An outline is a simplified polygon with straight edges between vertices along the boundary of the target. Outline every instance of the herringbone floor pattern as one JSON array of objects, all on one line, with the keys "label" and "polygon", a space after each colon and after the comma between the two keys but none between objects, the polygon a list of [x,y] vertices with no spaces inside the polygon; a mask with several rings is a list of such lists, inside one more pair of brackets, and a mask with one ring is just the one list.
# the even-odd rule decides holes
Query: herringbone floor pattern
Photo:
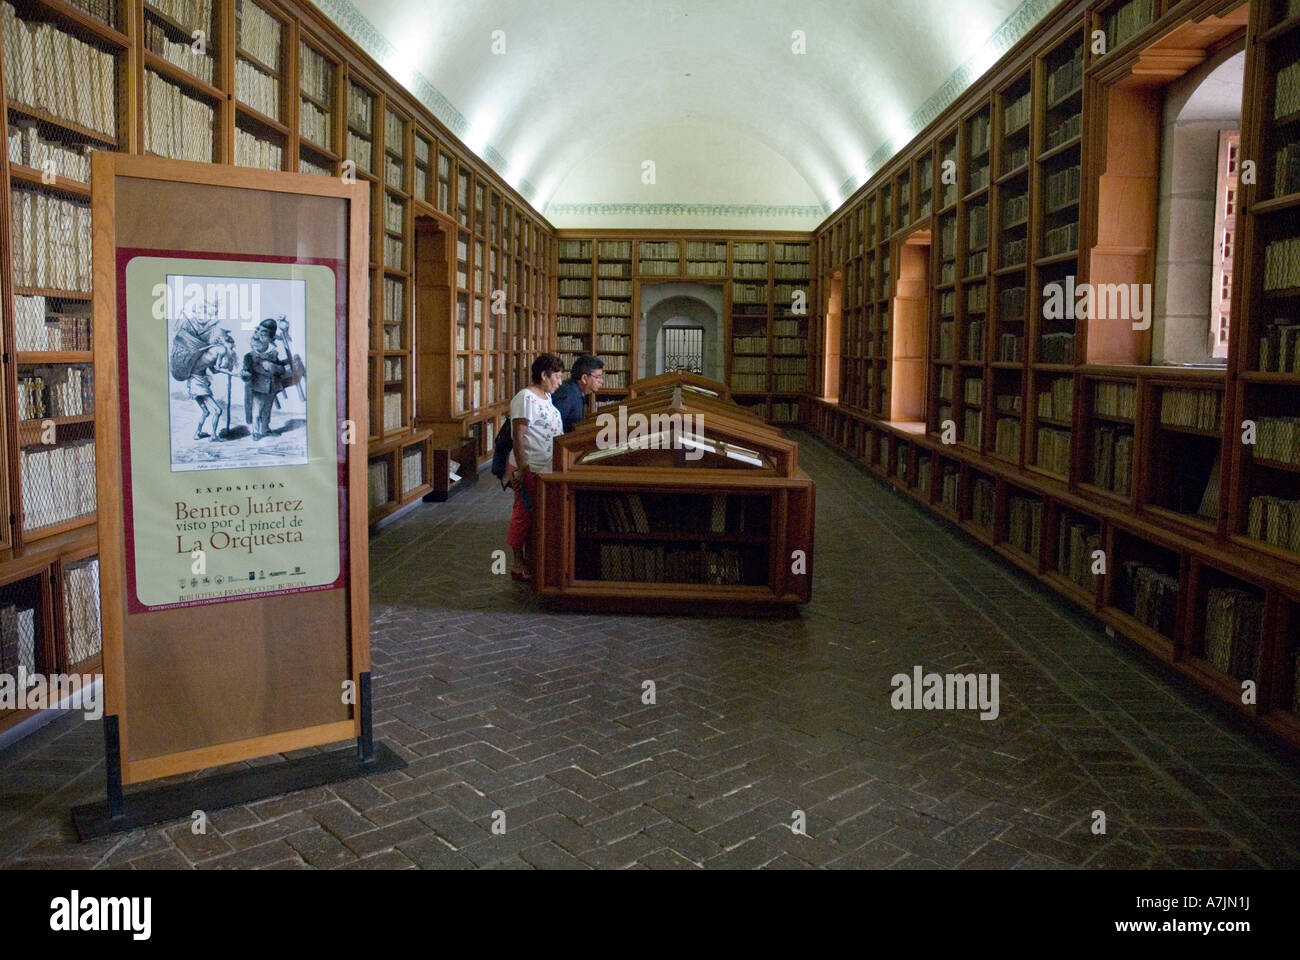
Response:
[{"label": "herringbone floor pattern", "polygon": [[[543,613],[507,577],[490,575],[491,553],[502,541],[510,499],[488,481],[442,505],[422,506],[377,535],[371,546],[376,733],[411,762],[406,770],[212,812],[207,834],[194,835],[187,820],[85,845],[72,839],[67,807],[103,797],[100,725],[67,716],[0,754],[0,867],[202,868],[617,867],[743,868],[868,867],[931,868],[1284,867],[1300,866],[1300,765],[1206,700],[1104,634],[961,534],[898,496],[811,438],[802,435],[801,459],[819,485],[814,600],[796,620],[583,616]],[[916,666],[940,673],[992,672],[1000,676],[1000,717],[984,722],[972,711],[895,711],[890,705],[890,676]],[[655,682],[655,704],[641,702],[646,680]],[[504,811],[505,833],[492,832],[495,811]],[[1105,833],[1094,833],[1095,810],[1105,814]],[[801,812],[806,833],[790,829]]]}]

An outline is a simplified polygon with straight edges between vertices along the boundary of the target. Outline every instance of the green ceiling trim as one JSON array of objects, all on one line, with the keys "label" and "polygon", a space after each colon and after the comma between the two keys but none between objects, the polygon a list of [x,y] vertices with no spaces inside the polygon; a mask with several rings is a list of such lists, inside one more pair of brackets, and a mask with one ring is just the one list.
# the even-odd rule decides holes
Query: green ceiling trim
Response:
[{"label": "green ceiling trim", "polygon": [[730,217],[801,217],[819,219],[829,215],[830,208],[823,204],[801,205],[778,205],[687,202],[683,203],[549,203],[543,212],[549,218],[553,216],[626,216],[631,215],[673,217],[693,216]]}]

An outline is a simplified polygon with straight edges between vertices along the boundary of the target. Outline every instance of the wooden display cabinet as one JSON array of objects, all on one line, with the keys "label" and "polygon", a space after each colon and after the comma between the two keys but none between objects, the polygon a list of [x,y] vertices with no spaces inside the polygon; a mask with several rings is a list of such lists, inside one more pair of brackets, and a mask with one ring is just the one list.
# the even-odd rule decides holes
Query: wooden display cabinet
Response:
[{"label": "wooden display cabinet", "polygon": [[[815,484],[797,465],[797,445],[727,398],[725,384],[674,373],[630,385],[628,402],[587,417],[574,431],[555,441],[554,472],[542,475],[535,522],[535,589],[545,601],[562,607],[604,610],[774,612],[808,602],[811,592]],[[626,436],[610,440],[606,413],[628,425]],[[635,432],[643,416],[645,426],[639,440]]]}]

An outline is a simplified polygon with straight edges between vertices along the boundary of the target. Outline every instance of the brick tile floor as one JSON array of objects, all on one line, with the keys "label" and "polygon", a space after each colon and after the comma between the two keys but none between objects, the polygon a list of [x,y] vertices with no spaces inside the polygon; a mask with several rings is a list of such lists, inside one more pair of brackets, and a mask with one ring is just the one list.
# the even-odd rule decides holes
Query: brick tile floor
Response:
[{"label": "brick tile floor", "polygon": [[[795,620],[554,614],[542,611],[508,577],[491,575],[492,551],[502,546],[510,499],[486,481],[440,505],[421,506],[383,529],[371,542],[376,734],[410,762],[406,770],[212,812],[207,834],[194,835],[187,820],[83,845],[73,840],[67,809],[104,796],[100,726],[66,716],[0,753],[0,868],[539,868],[986,868],[1300,867],[1300,763],[1285,752],[982,548],[804,434],[800,460],[819,484],[814,599]],[[1000,716],[986,722],[970,711],[894,711],[890,678],[919,664],[928,672],[997,673]],[[641,702],[645,680],[655,681],[656,703]],[[1105,814],[1106,832],[1094,834],[1095,810]]]}]

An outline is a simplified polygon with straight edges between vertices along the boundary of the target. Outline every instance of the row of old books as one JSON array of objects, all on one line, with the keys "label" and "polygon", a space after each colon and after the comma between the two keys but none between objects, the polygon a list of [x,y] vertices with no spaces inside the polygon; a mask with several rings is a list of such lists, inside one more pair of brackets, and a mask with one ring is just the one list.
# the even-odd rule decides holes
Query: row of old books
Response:
[{"label": "row of old books", "polygon": [[384,226],[386,230],[401,234],[403,229],[405,214],[405,204],[401,200],[385,193],[384,202]]},{"label": "row of old books", "polygon": [[988,242],[988,208],[986,203],[969,208],[968,215],[967,249],[972,250],[986,246]]},{"label": "row of old books", "polygon": [[799,337],[801,334],[800,325],[800,321],[787,319],[774,319],[772,326],[772,334],[776,337]]},{"label": "row of old books", "polygon": [[690,276],[723,278],[726,274],[725,269],[725,262],[703,261],[695,261],[687,260],[686,265],[686,274]]},{"label": "row of old books", "polygon": [[91,288],[91,212],[88,205],[57,195],[37,191],[15,188],[10,192],[11,216],[12,282],[18,286],[89,292]]},{"label": "row of old books", "polygon": [[1021,421],[1010,417],[997,419],[995,430],[995,453],[1003,458],[1014,461],[1018,461],[1020,450]]},{"label": "row of old books", "polygon": [[1027,298],[1025,286],[1016,286],[1001,290],[998,297],[1000,317],[1005,321],[1020,320],[1025,317]]},{"label": "row of old books", "polygon": [[964,379],[963,384],[963,399],[966,404],[979,406],[978,405],[982,404],[983,396],[983,381],[978,374]]},{"label": "row of old books", "polygon": [[[386,267],[399,270],[403,268],[404,242],[402,238],[386,235],[383,241],[383,247],[384,255],[383,262]],[[481,275],[476,273],[476,290],[480,289]],[[482,302],[476,300],[476,305]]]},{"label": "row of old books", "polygon": [[[651,260],[677,261],[680,256],[680,245],[675,241],[654,242],[646,241],[640,243],[638,247],[638,259],[642,261]],[[646,272],[643,265],[641,272]]]},{"label": "row of old books", "polygon": [[[625,301],[602,299],[597,299],[597,312],[601,315],[608,315],[626,317],[631,317],[631,302]],[[585,311],[579,310],[580,313]]]},{"label": "row of old books", "polygon": [[3,38],[4,78],[7,98],[114,138],[117,131],[116,98],[116,61],[113,55],[88,44],[46,22],[27,22],[19,18],[13,6],[4,2],[0,7]]},{"label": "row of old books", "polygon": [[1256,442],[1253,447],[1253,456],[1260,459],[1269,460],[1300,466],[1300,417],[1295,416],[1287,417],[1261,417],[1256,420]]},{"label": "row of old books", "polygon": [[1092,481],[1094,485],[1124,496],[1131,494],[1133,467],[1134,436],[1131,432],[1109,427],[1100,427],[1093,434],[1093,474]]},{"label": "row of old books", "polygon": [[607,389],[623,389],[627,387],[628,383],[628,375],[626,371],[620,372],[610,372],[608,363],[606,363],[606,373],[603,379],[603,386]]},{"label": "row of old books", "polygon": [[1152,22],[1154,10],[1154,0],[1130,0],[1105,18],[1105,30],[1106,50],[1110,51],[1122,45]]},{"label": "row of old books", "polygon": [[1247,535],[1253,538],[1300,554],[1300,500],[1292,500],[1274,496],[1262,495],[1251,497],[1248,506]]},{"label": "row of old books", "polygon": [[1037,417],[1065,423],[1071,422],[1073,405],[1073,380],[1068,377],[1058,377],[1050,381],[1048,389],[1039,391],[1037,401]]},{"label": "row of old books", "polygon": [[767,349],[767,338],[759,336],[750,336],[746,337],[733,337],[733,354],[752,354],[765,353]]},{"label": "row of old books", "polygon": [[806,263],[794,263],[776,262],[774,266],[774,275],[776,280],[808,280],[810,276],[810,266]]},{"label": "row of old books", "polygon": [[940,498],[942,506],[955,513],[958,509],[960,488],[960,476],[957,466],[950,464],[944,464]]},{"label": "row of old books", "polygon": [[1079,200],[1081,180],[1081,166],[1068,167],[1048,175],[1045,179],[1045,204],[1046,212],[1051,213]]},{"label": "row of old books", "polygon": [[1300,142],[1288,142],[1276,151],[1274,161],[1274,196],[1279,197],[1300,191]]},{"label": "row of old books", "polygon": [[354,162],[358,170],[368,173],[373,171],[372,141],[349,128],[347,134],[346,157]]},{"label": "row of old books", "polygon": [[585,278],[590,276],[590,266],[589,262],[583,261],[574,261],[560,260],[557,265],[557,277],[564,278]]},{"label": "row of old books", "polygon": [[725,261],[727,254],[725,243],[713,241],[686,241],[686,256],[688,260],[700,260]]},{"label": "row of old books", "polygon": [[1078,244],[1078,223],[1073,221],[1060,227],[1047,230],[1044,235],[1044,256],[1052,256],[1077,250]]},{"label": "row of old books", "polygon": [[997,349],[997,362],[1022,362],[1025,355],[1024,350],[1025,338],[1021,335],[1010,333],[1003,333],[999,335]]},{"label": "row of old books", "polygon": [[1265,263],[1263,280],[1264,290],[1284,289],[1300,286],[1300,236],[1294,236],[1267,244],[1265,251]]},{"label": "row of old books", "polygon": [[982,413],[976,409],[964,409],[962,443],[979,450],[982,442]]},{"label": "row of old books", "polygon": [[1075,335],[1071,332],[1053,332],[1041,334],[1039,340],[1039,356],[1040,362],[1051,364],[1073,364]]},{"label": "row of old books", "polygon": [[236,38],[239,49],[271,68],[278,70],[281,62],[282,24],[277,19],[250,0],[241,0],[236,5]]},{"label": "row of old books", "polygon": [[183,40],[173,39],[167,27],[155,20],[146,18],[143,27],[145,48],[170,63],[184,70],[205,83],[212,84],[216,73],[216,61],[205,42],[202,53],[197,49],[194,40],[190,38]]},{"label": "row of old books", "polygon": [[1065,96],[1071,93],[1083,83],[1083,46],[1073,47],[1071,57],[1048,72],[1047,79],[1047,103],[1052,105]]},{"label": "row of old books", "polygon": [[99,563],[97,558],[66,567],[64,579],[64,607],[68,662],[72,665],[80,664],[100,654],[102,647],[100,609]]},{"label": "row of old books", "polygon": [[1264,603],[1262,598],[1242,590],[1226,587],[1216,587],[1208,590],[1206,595],[1204,657],[1213,666],[1222,672],[1239,679],[1255,679],[1259,678],[1260,652],[1263,629]]},{"label": "row of old books", "polygon": [[91,336],[91,319],[89,315],[65,314],[51,314],[47,312],[47,302],[44,296],[15,295],[14,300],[15,343],[18,351],[90,351],[93,347]]},{"label": "row of old books", "polygon": [[1041,550],[1044,507],[1043,501],[1018,495],[1011,495],[1008,499],[1008,540],[1015,547],[1035,559],[1039,557]]},{"label": "row of old books", "polygon": [[[333,63],[305,42],[299,42],[299,82],[302,93],[327,106],[332,105],[334,97],[333,89],[335,76]],[[315,141],[323,145],[328,145],[330,139],[326,138]],[[331,115],[326,113],[327,122]]]},{"label": "row of old books", "polygon": [[1082,127],[1082,112],[1066,117],[1046,132],[1045,139],[1045,149],[1049,150],[1080,135]]},{"label": "row of old books", "polygon": [[807,382],[806,374],[790,374],[774,373],[772,377],[772,391],[780,393],[791,393],[801,391],[805,389]]},{"label": "row of old books", "polygon": [[733,303],[762,304],[767,303],[767,285],[763,284],[749,284],[733,286],[732,297]]},{"label": "row of old books", "polygon": [[236,60],[235,79],[235,92],[238,100],[255,110],[273,119],[279,120],[281,112],[281,104],[279,80],[265,73],[253,64],[241,58]]},{"label": "row of old books", "polygon": [[1283,318],[1276,318],[1265,330],[1259,344],[1259,370],[1266,372],[1285,372],[1300,373],[1300,323],[1295,323]]},{"label": "row of old books", "polygon": [[403,357],[387,357],[383,359],[384,380],[390,382],[402,379],[403,373]]},{"label": "row of old books", "polygon": [[1179,582],[1177,578],[1139,561],[1128,561],[1121,566],[1119,585],[1122,594],[1117,600],[1118,605],[1136,619],[1166,637],[1172,637],[1175,631],[1178,609]]},{"label": "row of old books", "polygon": [[1020,417],[1023,412],[1023,397],[1018,393],[1001,393],[995,397],[995,407],[1001,413],[1016,417]]},{"label": "row of old books", "polygon": [[[631,260],[631,241],[610,240],[597,242],[597,255],[600,259],[623,260]],[[587,241],[581,242],[586,244],[589,252],[591,244]],[[655,256],[654,252],[646,255],[643,251],[642,256]],[[675,258],[677,253],[672,253],[668,255]]]},{"label": "row of old books", "polygon": [[1069,432],[1041,426],[1037,431],[1037,441],[1036,448],[1037,456],[1036,463],[1038,467],[1060,476],[1067,476],[1069,471],[1071,434]]},{"label": "row of old books", "polygon": [[799,355],[805,353],[807,345],[805,340],[797,337],[775,337],[773,340],[773,353],[779,355]]},{"label": "row of old books", "polygon": [[1170,388],[1162,391],[1160,421],[1164,425],[1212,431],[1221,429],[1223,421],[1223,407],[1221,394],[1217,391]]},{"label": "row of old books", "polygon": [[914,486],[928,495],[931,487],[931,459],[929,455],[923,454],[918,454],[917,463],[916,477]]},{"label": "row of old books", "polygon": [[1028,193],[1023,193],[1018,195],[1007,197],[1002,202],[1002,222],[1004,226],[1019,223],[1027,218],[1029,198]]},{"label": "row of old books", "polygon": [[275,171],[281,170],[283,161],[283,149],[278,143],[260,138],[239,126],[235,130],[235,165],[240,166]]},{"label": "row of old books", "polygon": [[[986,155],[982,160],[974,160],[968,177],[967,192],[972,193],[984,189],[990,183],[990,165]],[[903,214],[900,224],[906,221],[906,208],[904,207],[899,211]]]},{"label": "row of old books", "polygon": [[1003,174],[1009,173],[1026,165],[1029,159],[1030,151],[1028,144],[1019,147],[1007,148],[1002,156]]},{"label": "row of old books", "polygon": [[604,380],[605,386],[612,386],[610,379],[615,373],[625,374],[630,370],[629,359],[627,355],[615,355],[601,356],[604,363],[604,369],[606,373]]},{"label": "row of old books", "polygon": [[590,297],[592,288],[592,281],[588,279],[560,279],[558,283],[558,292],[561,297]]},{"label": "row of old books", "polygon": [[[631,277],[631,261],[600,261],[597,266],[597,273],[598,277],[622,279]],[[584,265],[576,262],[570,265],[580,267]],[[583,274],[574,274],[578,277]]]},{"label": "row of old books", "polygon": [[599,279],[597,283],[597,295],[602,298],[619,298],[632,296],[633,288],[633,282],[628,280]]},{"label": "row of old books", "polygon": [[591,300],[588,298],[572,298],[561,295],[557,301],[557,311],[569,315],[589,315],[591,311]]},{"label": "row of old books", "polygon": [[390,391],[383,394],[382,412],[383,418],[383,427],[386,432],[400,429],[403,424],[402,402],[403,398],[401,391]]},{"label": "row of old books", "polygon": [[370,509],[374,509],[387,503],[389,499],[389,465],[387,459],[378,459],[370,462],[368,466],[368,504]]},{"label": "row of old books", "polygon": [[[374,97],[363,88],[353,82],[348,84],[347,109],[347,119],[349,127],[354,127],[368,138],[373,130],[373,111]],[[462,198],[466,203],[468,198],[462,194]]]},{"label": "row of old books", "polygon": [[996,485],[993,479],[986,477],[976,477],[972,485],[972,495],[971,518],[976,525],[988,529],[992,528],[994,521],[996,498]]},{"label": "row of old books", "polygon": [[1096,592],[1097,576],[1094,572],[1093,553],[1100,549],[1100,534],[1091,524],[1083,522],[1063,510],[1058,520],[1057,557],[1056,570],[1063,576],[1090,593]]},{"label": "row of old books", "polygon": [[967,325],[963,351],[965,360],[976,361],[983,360],[987,323],[983,318],[970,321]]},{"label": "row of old books", "polygon": [[979,276],[987,272],[989,252],[987,248],[973,252],[969,255],[964,276],[969,277]]},{"label": "row of old books", "polygon": [[602,334],[597,336],[597,349],[601,351],[625,352],[631,349],[630,337],[623,335]]},{"label": "row of old books", "polygon": [[969,155],[973,157],[980,156],[988,150],[990,141],[990,119],[986,112],[981,112],[968,121]]},{"label": "row of old books", "polygon": [[807,356],[778,355],[774,357],[772,368],[775,373],[786,374],[807,374]]},{"label": "row of old books", "polygon": [[592,252],[591,241],[587,240],[580,240],[567,239],[558,241],[557,250],[558,257],[563,260],[573,260],[590,261]]},{"label": "row of old books", "polygon": [[[779,261],[802,263],[807,264],[810,259],[810,245],[806,243],[798,243],[776,242],[774,246],[774,260]],[[753,244],[756,249],[756,258],[763,258],[763,243]],[[737,244],[738,251],[741,244]],[[736,257],[740,256],[737,252]]]},{"label": "row of old books", "polygon": [[26,368],[18,380],[18,400],[19,420],[36,420],[46,417],[67,417],[82,416],[94,411],[93,368],[67,365],[54,367]]},{"label": "row of old books", "polygon": [[36,610],[6,602],[0,606],[0,674],[15,676],[20,666],[30,675],[42,671],[41,654],[36,628]]},{"label": "row of old books", "polygon": [[215,112],[208,103],[189,95],[184,88],[149,70],[146,74],[146,151],[168,158],[201,162],[212,162],[214,154]]},{"label": "row of old books", "polygon": [[95,445],[93,439],[59,445],[23,447],[20,453],[20,471],[23,496],[23,525],[30,531],[96,512]]},{"label": "row of old books", "polygon": [[424,474],[424,449],[420,444],[404,450],[401,457],[402,492],[403,497],[425,483]]},{"label": "row of old books", "polygon": [[322,110],[310,101],[302,100],[299,109],[299,133],[302,138],[323,147],[330,148],[332,133],[332,119],[328,113]]},{"label": "row of old books", "polygon": [[[670,534],[741,533],[745,531],[747,513],[751,504],[743,498],[730,498],[725,494],[695,495],[687,497],[630,493],[626,494],[604,492],[582,496],[578,504],[576,528],[579,533],[666,533]],[[650,503],[650,509],[645,508],[647,499]]]},{"label": "row of old books", "polygon": [[34,125],[17,126],[11,123],[8,127],[8,156],[11,163],[23,165],[62,177],[88,183],[90,176],[90,163],[89,148],[82,145],[69,145],[43,139]]},{"label": "row of old books", "polygon": [[580,354],[586,349],[585,340],[577,337],[566,335],[558,335],[556,341],[556,349],[562,352]]},{"label": "row of old books", "polygon": [[649,545],[617,544],[601,543],[600,552],[600,580],[658,583],[700,583],[714,585],[739,585],[744,583],[744,565],[739,552],[731,548],[707,549]]},{"label": "row of old books", "polygon": [[955,349],[955,322],[949,321],[939,323],[939,360],[953,360]]},{"label": "row of old books", "polygon": [[1111,381],[1097,381],[1094,387],[1094,412],[1105,416],[1125,418],[1131,420],[1136,416],[1136,405],[1137,389],[1136,384]]},{"label": "row of old books", "polygon": [[1289,116],[1300,110],[1300,59],[1296,59],[1277,71],[1275,83],[1275,96],[1274,119]]},{"label": "row of old books", "polygon": [[966,306],[968,312],[983,312],[987,307],[987,284],[981,283],[966,289]]}]

